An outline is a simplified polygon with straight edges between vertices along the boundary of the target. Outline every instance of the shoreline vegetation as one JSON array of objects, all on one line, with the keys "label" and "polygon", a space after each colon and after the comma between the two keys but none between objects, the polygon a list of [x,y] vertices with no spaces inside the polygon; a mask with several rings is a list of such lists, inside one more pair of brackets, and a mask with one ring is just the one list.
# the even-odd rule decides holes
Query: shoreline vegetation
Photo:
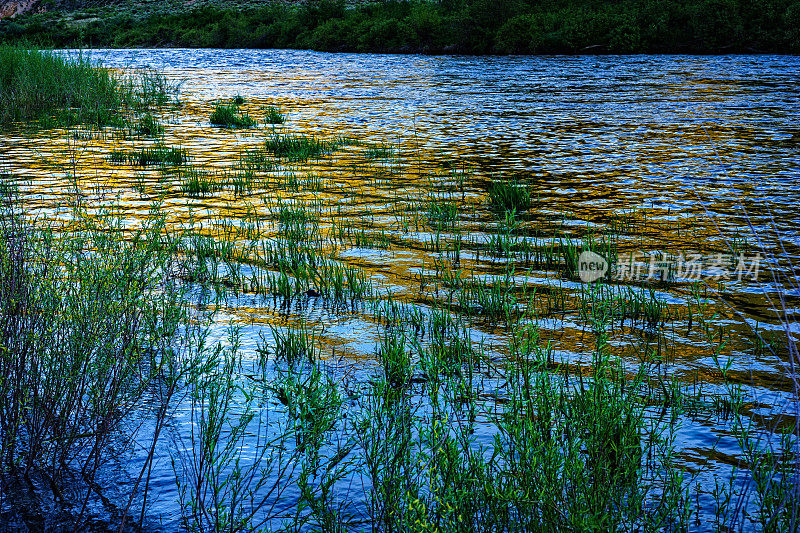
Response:
[{"label": "shoreline vegetation", "polygon": [[[398,192],[390,180],[404,178],[403,158],[418,160],[396,147],[345,137],[319,139],[291,129],[291,115],[267,106],[246,125],[264,136],[221,169],[196,166],[190,148],[170,147],[170,126],[148,121],[149,137],[134,151],[108,153],[114,164],[153,168],[153,178],[129,185],[153,203],[140,224],[130,224],[123,206],[93,200],[78,177],[95,169],[74,167],[75,197],[60,208],[70,216],[52,222],[28,210],[11,168],[0,173],[0,514],[4,527],[35,531],[144,531],[167,527],[189,531],[644,531],[797,531],[800,506],[797,347],[790,334],[748,348],[786,362],[786,391],[794,399],[769,423],[756,416],[747,374],[725,362],[730,327],[721,327],[715,293],[699,282],[686,285],[686,300],[672,305],[657,293],[677,287],[677,279],[624,288],[604,279],[567,293],[560,281],[576,281],[576,259],[583,249],[611,256],[625,238],[645,235],[646,218],[617,214],[619,224],[575,235],[563,224],[535,225],[530,183],[517,178],[485,184],[467,168],[429,171],[427,191]],[[2,89],[6,103],[24,83],[45,89],[60,76],[112,88],[33,105],[20,116],[35,120],[63,105],[124,110],[131,85],[78,59],[55,59],[53,53],[5,47],[0,52]],[[686,420],[714,421],[737,440],[732,469],[715,472],[713,486],[701,487],[698,480],[711,466],[680,467],[677,431]],[[362,318],[375,327],[374,352],[353,366],[325,355],[324,330],[301,310],[312,300],[332,313]],[[382,251],[411,243],[422,250],[418,292],[402,299],[341,252],[353,249]],[[583,325],[589,359],[572,365],[540,336],[539,323],[568,315]],[[252,327],[230,322],[224,336],[210,330],[244,294],[292,314],[291,321],[261,324],[254,343]],[[683,381],[673,373],[668,347],[678,331],[720,366],[703,382]],[[165,200],[176,195],[249,205],[217,223],[191,219],[169,222]],[[357,184],[342,185],[306,166],[349,151],[360,159]],[[166,526],[147,514],[171,475],[175,510]],[[490,219],[489,242],[472,241],[464,221],[477,210]],[[248,101],[239,95],[209,122],[236,125]],[[70,130],[90,143],[96,127],[117,122],[99,120],[88,114],[90,130]],[[359,197],[359,215],[343,217],[343,198]],[[45,66],[40,74],[15,70],[20,58]],[[501,341],[487,344],[478,335],[487,322]],[[378,190],[395,195],[377,205],[363,202]],[[533,285],[525,271],[550,280],[551,285]],[[395,223],[376,226],[375,208]],[[627,326],[647,340],[617,336]],[[490,271],[472,271],[480,253]]]},{"label": "shoreline vegetation", "polygon": [[117,48],[146,47],[311,49],[319,51],[442,54],[613,54],[668,53],[709,54],[732,53],[800,53],[800,0],[624,0],[612,2],[593,0],[547,1],[517,0],[470,0],[350,2],[328,0],[297,2],[211,1],[187,3],[179,1],[65,2],[37,2],[35,11],[0,21],[0,42],[27,43],[40,47],[73,48]]},{"label": "shoreline vegetation", "polygon": [[151,71],[142,71],[123,77],[113,75],[109,70],[100,68],[84,55],[69,58],[52,51],[39,51],[24,47],[0,44],[0,127],[14,123],[27,125],[34,124],[44,127],[66,127],[79,124],[85,124],[100,127],[108,126],[125,127],[144,136],[159,130],[151,111],[174,102],[176,91],[170,87],[163,76]]}]

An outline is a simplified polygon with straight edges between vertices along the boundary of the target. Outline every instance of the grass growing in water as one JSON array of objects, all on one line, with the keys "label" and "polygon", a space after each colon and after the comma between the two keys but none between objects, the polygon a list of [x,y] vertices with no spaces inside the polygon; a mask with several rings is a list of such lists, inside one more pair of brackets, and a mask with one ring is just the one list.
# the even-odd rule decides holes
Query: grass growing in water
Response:
[{"label": "grass growing in water", "polygon": [[178,165],[185,163],[188,159],[188,155],[185,149],[176,147],[168,147],[160,145],[147,148],[143,148],[138,151],[127,152],[119,151],[113,151],[110,157],[112,162],[119,163],[127,162],[136,165],[145,166],[153,164]]},{"label": "grass growing in water", "polygon": [[136,134],[149,137],[156,137],[164,133],[164,127],[150,114],[146,114],[133,124],[132,129]]},{"label": "grass growing in water", "polygon": [[[352,210],[325,210],[329,200],[292,193],[290,174],[257,177],[256,163],[266,169],[272,161],[263,157],[237,177],[200,168],[164,169],[164,176],[176,176],[188,194],[200,196],[223,188],[246,191],[259,180],[275,180],[262,205],[242,216],[240,229],[227,220],[213,221],[213,238],[199,233],[179,254],[179,269],[165,263],[147,287],[169,285],[171,272],[193,285],[192,299],[214,286],[218,300],[241,296],[242,281],[254,280],[246,290],[292,314],[306,305],[353,311],[366,318],[371,303],[386,306],[373,353],[376,367],[352,369],[356,384],[327,373],[325,364],[333,364],[323,339],[342,335],[316,329],[293,316],[290,327],[269,325],[274,349],[259,346],[266,364],[287,369],[248,375],[233,339],[199,366],[203,375],[187,381],[192,422],[179,436],[183,457],[176,458],[185,529],[253,530],[260,523],[243,516],[260,487],[277,487],[272,504],[283,490],[299,488],[295,502],[279,502],[280,520],[302,529],[334,530],[332,524],[348,524],[348,505],[355,500],[362,525],[368,520],[382,530],[496,531],[625,530],[658,531],[687,529],[687,512],[694,504],[687,479],[673,464],[668,425],[677,394],[663,399],[665,425],[646,412],[655,396],[641,373],[648,370],[615,351],[621,342],[611,325],[629,321],[636,336],[660,337],[674,319],[666,303],[651,291],[621,291],[601,280],[565,303],[564,292],[538,281],[540,308],[529,298],[530,280],[520,269],[521,255],[533,253],[524,237],[547,254],[538,268],[556,259],[556,270],[575,271],[575,259],[581,250],[613,251],[615,245],[552,232],[543,244],[525,232],[527,221],[516,217],[520,194],[496,189],[492,209],[501,219],[495,228],[503,242],[476,243],[460,241],[469,208],[457,203],[458,182],[432,182],[412,191],[400,207],[438,230],[418,239],[432,257],[435,274],[420,268],[420,293],[401,294],[402,304],[391,308],[372,284],[372,272],[380,285],[392,268],[376,269],[369,255],[366,262],[347,254],[351,246],[370,247],[372,236],[382,235],[381,245],[389,248],[403,238],[377,223],[380,208],[360,203],[369,196],[352,187],[325,193],[358,196]],[[554,309],[578,319],[585,332],[587,362],[555,361],[552,347],[539,339],[533,318],[553,292]],[[788,509],[792,497],[791,471],[768,455],[757,475],[765,522]],[[115,261],[130,248],[103,244],[117,235],[110,229],[97,235],[98,245],[81,247],[73,262],[88,261],[110,285],[138,282],[135,273]],[[501,250],[503,275],[491,257],[477,270],[471,252]],[[104,317],[92,313],[80,326],[108,328]],[[8,306],[0,318],[42,315]],[[347,477],[348,498],[337,496],[332,482]],[[91,279],[76,276],[75,295],[92,288]],[[265,474],[285,461],[297,475]],[[737,412],[737,399],[719,395],[728,413]],[[13,258],[19,231],[3,236]],[[15,269],[3,271],[4,286],[15,287]],[[488,348],[476,338],[488,329],[494,339]],[[717,343],[717,329],[704,328],[710,344]],[[269,433],[276,422],[288,428],[288,434]],[[634,346],[644,360],[657,355]],[[281,158],[298,157],[291,145]],[[439,287],[446,287],[447,301],[439,297]],[[435,289],[423,292],[426,277]],[[774,472],[788,475],[774,484]],[[269,401],[278,409],[261,409]],[[470,185],[470,196],[482,191]],[[17,292],[7,301],[21,301]]]},{"label": "grass growing in water", "polygon": [[18,46],[1,45],[0,50],[0,125],[26,121],[42,121],[43,125],[54,126],[66,126],[81,123],[101,126],[126,124],[125,114],[144,109],[152,105],[162,105],[168,101],[172,89],[159,74],[143,73],[127,79],[115,77],[109,70],[99,67],[86,56],[69,57],[52,51],[40,51]]},{"label": "grass growing in water", "polygon": [[506,211],[514,211],[518,213],[530,207],[531,201],[530,195],[525,187],[515,182],[503,181],[493,181],[490,185],[488,190],[491,208],[502,215]]},{"label": "grass growing in water", "polygon": [[181,171],[179,175],[181,180],[180,185],[181,191],[189,196],[204,196],[212,193],[220,189],[214,177],[204,170],[193,168],[189,168]]},{"label": "grass growing in water", "polygon": [[255,124],[255,120],[247,114],[242,113],[236,105],[217,104],[210,117],[210,121],[213,125],[237,128],[252,128]]},{"label": "grass growing in water", "polygon": [[264,149],[277,157],[286,159],[290,161],[302,162],[322,156],[332,152],[339,146],[338,142],[321,140],[311,136],[288,134],[283,135],[275,135],[264,143]]},{"label": "grass growing in water", "polygon": [[278,124],[284,124],[286,120],[285,115],[281,112],[280,108],[273,106],[269,106],[265,108],[265,123],[273,125]]},{"label": "grass growing in water", "polygon": [[[60,500],[65,493],[88,503],[106,497],[97,477],[102,464],[120,457],[113,444],[121,433],[135,439],[136,430],[127,424],[139,409],[155,409],[155,432],[149,437],[155,443],[180,376],[180,339],[192,329],[183,308],[183,290],[162,276],[172,262],[173,244],[161,238],[163,218],[154,215],[129,241],[123,238],[121,221],[108,213],[88,217],[76,207],[70,232],[62,233],[16,211],[18,200],[4,196],[0,214],[0,435],[0,479],[4,496],[12,498],[14,507],[30,529],[48,530],[47,502]],[[27,498],[31,478],[49,480],[35,497]],[[85,506],[69,513],[68,520],[79,525],[87,513]],[[146,461],[136,486],[143,484],[152,453]]]},{"label": "grass growing in water", "polygon": [[388,159],[394,155],[394,150],[391,146],[380,143],[376,143],[378,144],[373,144],[367,147],[365,151],[365,156],[368,160],[381,159]]}]

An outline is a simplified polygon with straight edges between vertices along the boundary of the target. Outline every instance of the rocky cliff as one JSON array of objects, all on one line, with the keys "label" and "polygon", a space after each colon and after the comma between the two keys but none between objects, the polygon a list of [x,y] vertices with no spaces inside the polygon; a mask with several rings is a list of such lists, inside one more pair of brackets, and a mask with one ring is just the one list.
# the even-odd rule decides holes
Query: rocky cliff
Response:
[{"label": "rocky cliff", "polygon": [[38,9],[42,9],[38,6],[40,0],[0,0],[0,19],[12,17]]}]

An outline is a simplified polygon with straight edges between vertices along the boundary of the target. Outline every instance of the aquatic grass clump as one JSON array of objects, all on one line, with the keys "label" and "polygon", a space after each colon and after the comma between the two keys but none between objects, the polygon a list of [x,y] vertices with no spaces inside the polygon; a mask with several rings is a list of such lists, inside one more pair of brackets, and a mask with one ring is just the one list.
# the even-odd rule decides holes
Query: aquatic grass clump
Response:
[{"label": "aquatic grass clump", "polygon": [[392,387],[398,389],[404,388],[408,383],[411,377],[412,371],[411,361],[406,348],[406,339],[402,334],[392,330],[387,330],[382,337],[380,345],[376,347],[377,355],[382,364],[384,377],[387,383]]},{"label": "aquatic grass clump", "polygon": [[562,235],[559,239],[560,250],[563,261],[561,267],[562,270],[567,277],[574,277],[578,276],[580,267],[579,263],[581,254],[588,251],[599,255],[607,262],[609,267],[605,277],[610,280],[617,265],[618,248],[617,244],[618,240],[618,234],[610,232],[597,236],[590,231],[582,240],[566,238]]},{"label": "aquatic grass clump", "polygon": [[260,247],[255,249],[256,257],[256,263],[261,265],[278,267],[281,270],[296,271],[306,265],[310,268],[315,268],[318,262],[318,253],[316,249],[313,245],[298,242],[287,239],[281,239],[273,241],[263,241],[260,245]]},{"label": "aquatic grass clump", "polygon": [[116,77],[107,69],[101,67],[82,54],[72,58],[53,51],[41,51],[19,46],[1,45],[0,50],[0,125],[26,121],[37,121],[44,126],[68,126],[76,124],[89,124],[97,126],[125,126],[128,121],[125,115],[136,109],[141,111],[151,106],[165,104],[174,90],[160,74],[139,73],[127,78]]},{"label": "aquatic grass clump", "polygon": [[180,184],[181,191],[189,196],[205,196],[221,189],[221,186],[218,181],[213,178],[215,177],[203,170],[195,168],[187,168],[181,170],[179,174]]},{"label": "aquatic grass clump", "polygon": [[155,137],[163,134],[164,130],[163,126],[150,114],[146,114],[132,125],[132,129],[135,134],[150,137]]},{"label": "aquatic grass clump", "polygon": [[330,153],[337,149],[341,144],[339,141],[329,141],[317,139],[316,137],[310,136],[291,134],[284,134],[282,135],[276,135],[264,142],[264,150],[279,158],[295,162],[301,162],[317,158]]},{"label": "aquatic grass clump", "polygon": [[432,199],[428,202],[427,213],[427,218],[431,226],[439,230],[443,230],[454,226],[458,217],[458,206],[455,202]]},{"label": "aquatic grass clump", "polygon": [[233,192],[236,197],[250,193],[257,184],[253,172],[249,171],[243,171],[230,175],[225,181],[225,187]]},{"label": "aquatic grass clump", "polygon": [[280,162],[262,149],[246,150],[244,153],[239,155],[239,159],[237,163],[237,168],[249,172],[269,172],[274,170],[280,166]]},{"label": "aquatic grass clump", "polygon": [[[608,356],[597,353],[594,362],[600,375],[588,382],[572,385],[563,378],[553,377],[522,360],[508,368],[509,398],[497,420],[498,433],[494,454],[505,459],[501,466],[492,466],[488,474],[505,489],[501,505],[515,509],[511,523],[525,524],[524,530],[537,531],[577,530],[622,531],[621,524],[643,519],[649,512],[649,505],[642,505],[650,483],[643,478],[642,435],[647,433],[642,409],[636,400],[637,380],[629,384],[613,376],[620,370]],[[536,498],[525,502],[528,487],[541,487]]]},{"label": "aquatic grass clump", "polygon": [[128,105],[139,112],[146,111],[154,108],[158,109],[169,105],[180,106],[177,97],[179,90],[179,85],[172,82],[162,73],[152,68],[135,69],[131,75],[121,79],[127,94]]},{"label": "aquatic grass clump", "polygon": [[365,151],[365,157],[369,160],[383,159],[387,159],[391,158],[394,154],[394,149],[390,146],[386,144],[372,144],[368,145]]},{"label": "aquatic grass clump", "polygon": [[81,122],[105,125],[115,122],[115,112],[124,105],[124,96],[120,82],[107,70],[96,68],[86,57],[68,58],[51,51],[39,51],[16,46],[2,45],[0,49],[0,124],[48,118],[56,124],[60,122],[77,123]]},{"label": "aquatic grass clump", "polygon": [[272,125],[280,124],[284,124],[286,120],[285,116],[279,108],[275,106],[267,106],[265,109],[265,123]]},{"label": "aquatic grass clump", "polygon": [[235,128],[251,128],[256,124],[255,120],[247,114],[242,113],[236,105],[226,105],[218,103],[211,115],[209,119],[212,125]]},{"label": "aquatic grass clump", "polygon": [[119,150],[112,150],[109,156],[110,161],[113,163],[122,164],[128,162],[128,158],[129,156],[128,152],[123,151]]},{"label": "aquatic grass clump", "polygon": [[194,174],[187,176],[181,185],[181,190],[186,194],[190,196],[204,196],[211,193],[213,190],[212,184],[201,176]]},{"label": "aquatic grass clump", "polygon": [[304,451],[320,446],[324,435],[334,429],[340,421],[340,412],[343,401],[333,380],[314,365],[305,365],[280,372],[272,387],[278,400],[286,406],[289,418],[294,422],[293,427],[296,444],[299,450]]},{"label": "aquatic grass clump", "polygon": [[146,148],[135,154],[133,154],[135,163],[141,166],[145,166],[151,164],[158,164],[179,165],[185,163],[188,159],[188,154],[185,149],[178,147],[155,146],[150,148]]},{"label": "aquatic grass clump", "polygon": [[318,357],[317,350],[315,346],[315,338],[313,330],[302,326],[295,328],[288,328],[284,330],[271,326],[270,327],[275,346],[270,350],[262,334],[261,339],[264,344],[259,343],[258,352],[263,357],[273,354],[276,360],[283,361],[292,366],[305,362],[310,364],[314,364]]},{"label": "aquatic grass clump", "polygon": [[371,281],[363,269],[329,260],[322,260],[312,270],[310,280],[315,286],[320,295],[331,300],[336,303],[343,303],[348,297],[352,300],[362,300],[375,292]]},{"label": "aquatic grass clump", "polygon": [[505,324],[511,323],[513,318],[517,315],[519,302],[514,293],[513,271],[507,271],[503,277],[493,278],[489,276],[479,277],[461,282],[457,296],[459,305],[463,312],[469,314],[481,314],[491,318],[503,320]]},{"label": "aquatic grass clump", "polygon": [[529,208],[531,204],[531,198],[527,188],[515,182],[505,181],[492,181],[488,189],[490,204],[493,210],[502,215],[507,211],[514,211],[518,213]]},{"label": "aquatic grass clump", "polygon": [[188,160],[188,154],[185,149],[178,147],[168,147],[161,145],[157,145],[136,151],[126,152],[115,150],[110,155],[111,162],[116,163],[123,163],[127,162],[134,165],[145,166],[154,164],[169,165],[180,165],[184,163]]}]

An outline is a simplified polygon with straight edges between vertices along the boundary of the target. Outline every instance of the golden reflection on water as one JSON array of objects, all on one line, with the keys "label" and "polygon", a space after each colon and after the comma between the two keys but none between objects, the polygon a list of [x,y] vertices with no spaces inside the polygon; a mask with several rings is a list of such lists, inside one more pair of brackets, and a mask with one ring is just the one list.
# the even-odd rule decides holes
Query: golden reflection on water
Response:
[{"label": "golden reflection on water", "polygon": [[[518,236],[554,240],[586,237],[588,229],[598,234],[622,221],[628,224],[619,239],[619,253],[646,251],[711,254],[727,251],[714,219],[704,214],[703,201],[715,212],[727,210],[740,199],[719,197],[717,182],[732,178],[713,168],[687,168],[685,158],[712,152],[732,165],[766,146],[789,142],[784,138],[766,138],[759,127],[715,125],[712,112],[703,123],[671,128],[654,124],[638,124],[632,150],[621,150],[620,139],[590,144],[585,140],[608,125],[601,121],[579,120],[552,125],[542,138],[575,139],[574,149],[559,151],[555,169],[546,162],[552,151],[545,145],[531,150],[531,155],[542,159],[543,172],[498,168],[520,148],[500,142],[490,156],[482,156],[480,141],[467,138],[460,149],[444,152],[429,145],[423,135],[395,143],[391,157],[368,159],[369,137],[307,163],[281,163],[274,170],[254,171],[262,184],[239,195],[229,188],[193,198],[185,194],[175,168],[111,163],[111,151],[131,152],[155,144],[153,140],[124,136],[115,131],[57,130],[33,133],[16,131],[4,133],[4,166],[18,183],[28,209],[46,218],[65,220],[72,200],[78,196],[86,210],[120,209],[131,228],[138,226],[156,202],[174,229],[194,227],[203,234],[232,239],[242,246],[247,240],[233,230],[253,211],[262,228],[261,239],[274,239],[279,231],[267,208],[270,202],[291,200],[308,205],[321,201],[319,228],[322,254],[363,269],[382,294],[390,290],[396,298],[428,307],[444,300],[448,289],[421,281],[440,255],[428,245],[437,232],[425,219],[424,202],[454,202],[458,209],[457,226],[441,231],[443,242],[452,242],[456,230],[465,241],[458,264],[448,263],[464,279],[503,275],[507,261],[486,251],[485,242],[503,230],[489,207],[487,185],[499,177],[516,177],[532,191],[533,207],[521,214]],[[317,123],[292,108],[298,102],[285,97],[279,102],[288,114],[288,124],[240,130],[211,127],[207,121],[215,103],[201,99],[184,101],[182,108],[159,116],[165,124],[165,145],[186,149],[191,167],[207,172],[213,182],[239,172],[238,163],[273,134],[314,132],[326,138],[352,133],[319,127],[342,118],[334,107],[317,114]],[[372,363],[378,338],[375,316],[365,304],[344,309],[328,308],[321,299],[301,295],[298,303],[285,307],[272,295],[256,294],[240,286],[237,298],[223,309],[230,322],[248,326],[312,323],[321,345],[320,357]],[[655,287],[667,303],[668,318],[658,335],[623,320],[613,331],[609,343],[630,365],[645,364],[671,366],[671,378],[684,383],[722,384],[724,379],[709,356],[709,347],[692,327],[686,310],[690,295],[688,282]],[[575,375],[590,373],[595,338],[580,316],[579,284],[556,272],[540,271],[518,260],[513,282],[526,290],[518,294],[522,310],[539,319],[543,342],[551,342],[562,361],[557,366]],[[754,343],[747,327],[726,306],[716,303],[708,310],[728,333],[724,355],[740,358],[727,379],[779,393],[792,390],[779,361],[765,351],[751,358]],[[751,320],[775,325],[775,311],[759,292],[720,284],[719,291]],[[675,174],[691,175],[696,185],[691,195],[667,182],[642,191],[635,178],[654,168],[674,165]],[[501,361],[506,354],[510,332],[495,320],[477,316],[470,323]],[[388,247],[332,245],[329,237],[343,225],[387,238]],[[689,91],[709,102],[724,100],[726,88],[699,78],[672,90]],[[324,106],[325,79],[312,72],[291,73],[320,86],[320,101],[303,100],[303,106]],[[248,98],[242,110],[261,118],[264,106],[276,104],[274,99]],[[734,178],[726,194],[754,195],[754,182]],[[732,461],[700,445],[697,459],[685,453],[686,461]],[[569,170],[571,160],[581,160],[580,169],[600,161],[593,172]],[[563,287],[564,302],[553,308],[552,287]],[[777,162],[764,161],[763,171],[780,170]],[[764,416],[755,419],[763,428],[775,425]],[[727,229],[738,221],[730,214],[722,222]],[[249,83],[267,82],[254,75]],[[289,179],[301,184],[287,187]]]},{"label": "golden reflection on water", "polygon": [[[438,154],[415,143],[400,144],[390,161],[368,161],[361,146],[344,147],[318,161],[284,165],[263,175],[273,176],[275,184],[287,176],[319,176],[324,184],[319,191],[286,191],[277,186],[236,195],[227,189],[200,197],[187,197],[170,168],[111,163],[111,151],[134,151],[154,144],[154,140],[124,136],[115,131],[55,130],[33,134],[7,133],[6,165],[19,183],[31,209],[51,212],[55,206],[66,207],[77,192],[88,210],[117,206],[134,227],[157,200],[172,225],[181,226],[200,224],[211,234],[216,221],[241,219],[249,208],[264,211],[264,199],[320,200],[331,215],[321,221],[320,232],[330,232],[337,217],[375,233],[383,232],[393,237],[388,259],[372,251],[364,257],[345,259],[373,274],[379,274],[409,298],[418,292],[411,282],[424,258],[428,263],[432,254],[424,252],[424,239],[434,232],[429,228],[405,235],[398,231],[397,215],[390,215],[392,206],[405,205],[429,196],[450,197],[459,204],[459,231],[477,242],[497,225],[487,207],[485,187],[495,174],[479,171],[470,175],[466,191],[455,191],[452,183],[442,186],[451,171],[436,163]],[[641,219],[634,234],[620,243],[620,253],[643,250],[696,251],[705,255],[725,250],[713,221],[692,217],[672,217],[669,209],[642,210],[643,216],[635,213],[627,198],[612,187],[587,187],[588,176],[558,176],[558,193],[545,178],[527,180],[535,199],[533,208],[520,216],[525,227],[545,232],[563,226],[563,221],[576,221],[574,229],[566,231],[580,238],[587,223],[601,228],[621,212]],[[233,172],[246,151],[257,149],[268,136],[299,131],[296,125],[263,126],[249,131],[210,127],[207,118],[213,109],[213,102],[189,102],[178,112],[169,111],[159,118],[166,121],[166,145],[187,149],[190,166],[215,173]],[[709,136],[719,146],[730,146],[734,140],[748,139],[748,131],[704,128],[690,132],[694,136]],[[771,317],[761,297],[752,293],[737,293],[738,304],[761,321]],[[461,265],[462,271],[485,274],[500,273],[499,262],[477,256]],[[625,180],[626,171],[608,171],[588,179],[606,183]],[[273,101],[251,99],[241,108],[254,116]],[[639,164],[654,164],[666,162],[671,155],[658,150]],[[553,130],[562,134],[602,126],[577,123]],[[559,334],[561,344],[575,336]],[[677,286],[674,290],[680,299],[686,291]],[[346,250],[328,250],[343,256]]]}]

